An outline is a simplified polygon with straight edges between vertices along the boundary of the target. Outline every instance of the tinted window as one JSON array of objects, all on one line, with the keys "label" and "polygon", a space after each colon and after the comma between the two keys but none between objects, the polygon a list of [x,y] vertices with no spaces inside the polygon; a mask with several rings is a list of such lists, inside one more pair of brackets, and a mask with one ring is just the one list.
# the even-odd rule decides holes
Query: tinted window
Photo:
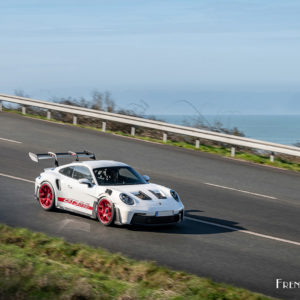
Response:
[{"label": "tinted window", "polygon": [[64,175],[70,177],[72,177],[73,171],[73,167],[65,167],[67,168],[60,169],[59,172]]},{"label": "tinted window", "polygon": [[129,169],[125,168],[120,168],[119,170],[119,174],[122,178],[128,180],[126,181],[134,180],[136,179],[136,175],[132,173]]},{"label": "tinted window", "polygon": [[73,178],[78,180],[83,178],[90,179],[88,180],[92,181],[92,176],[88,168],[87,168],[83,166],[76,166],[74,167]]},{"label": "tinted window", "polygon": [[147,182],[133,169],[129,167],[109,167],[105,168],[98,168],[93,170],[94,173],[96,178],[99,185],[125,185],[142,184],[146,184]]}]

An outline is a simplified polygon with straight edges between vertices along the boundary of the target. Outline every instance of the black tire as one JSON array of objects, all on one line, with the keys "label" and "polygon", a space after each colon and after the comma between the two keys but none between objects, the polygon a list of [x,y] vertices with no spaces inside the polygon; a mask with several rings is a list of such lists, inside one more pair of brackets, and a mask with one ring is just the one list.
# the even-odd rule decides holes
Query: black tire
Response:
[{"label": "black tire", "polygon": [[110,200],[106,197],[103,197],[98,201],[96,214],[99,221],[99,222],[105,226],[111,226],[114,224],[115,216],[115,210],[114,206]]},{"label": "black tire", "polygon": [[46,182],[42,182],[40,187],[38,190],[37,196],[40,204],[43,209],[47,211],[53,210],[55,207],[55,193],[54,189],[50,183],[45,181]]}]

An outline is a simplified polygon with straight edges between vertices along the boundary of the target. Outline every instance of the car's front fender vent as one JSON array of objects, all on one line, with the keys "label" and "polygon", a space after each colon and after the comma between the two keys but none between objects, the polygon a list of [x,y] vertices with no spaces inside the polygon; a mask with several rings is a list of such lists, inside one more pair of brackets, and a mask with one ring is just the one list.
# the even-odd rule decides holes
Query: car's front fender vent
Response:
[{"label": "car's front fender vent", "polygon": [[106,194],[111,195],[112,194],[112,190],[110,189],[106,189],[105,193],[108,193]]}]

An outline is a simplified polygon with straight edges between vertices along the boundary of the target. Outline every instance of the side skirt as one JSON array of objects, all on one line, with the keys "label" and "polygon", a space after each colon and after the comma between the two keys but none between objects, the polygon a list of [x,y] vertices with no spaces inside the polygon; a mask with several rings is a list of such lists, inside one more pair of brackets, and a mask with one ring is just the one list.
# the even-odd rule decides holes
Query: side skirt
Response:
[{"label": "side skirt", "polygon": [[87,213],[81,212],[80,211],[69,208],[59,206],[55,206],[59,209],[72,212],[78,214],[82,215],[87,216],[93,219],[97,219],[96,218],[93,213],[92,215]]}]

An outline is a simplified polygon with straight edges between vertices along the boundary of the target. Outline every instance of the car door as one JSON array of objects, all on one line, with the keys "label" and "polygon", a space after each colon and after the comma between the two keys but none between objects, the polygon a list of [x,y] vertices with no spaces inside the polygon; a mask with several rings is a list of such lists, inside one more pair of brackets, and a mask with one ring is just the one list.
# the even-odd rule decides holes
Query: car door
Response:
[{"label": "car door", "polygon": [[59,182],[59,187],[57,200],[58,200],[57,204],[59,208],[60,207],[69,209],[73,208],[72,201],[70,193],[72,182],[73,181],[72,177],[74,169],[74,166],[69,166],[59,170],[60,175],[61,174]]},{"label": "car door", "polygon": [[[69,196],[72,200],[71,204],[75,210],[85,214],[92,215],[94,203],[97,199],[98,194],[97,193],[97,187],[94,183],[94,180],[90,171],[87,167],[80,165],[75,165],[72,175],[72,179],[69,183],[69,188],[68,190]],[[80,179],[88,179],[92,184],[90,185],[79,182]]]}]

